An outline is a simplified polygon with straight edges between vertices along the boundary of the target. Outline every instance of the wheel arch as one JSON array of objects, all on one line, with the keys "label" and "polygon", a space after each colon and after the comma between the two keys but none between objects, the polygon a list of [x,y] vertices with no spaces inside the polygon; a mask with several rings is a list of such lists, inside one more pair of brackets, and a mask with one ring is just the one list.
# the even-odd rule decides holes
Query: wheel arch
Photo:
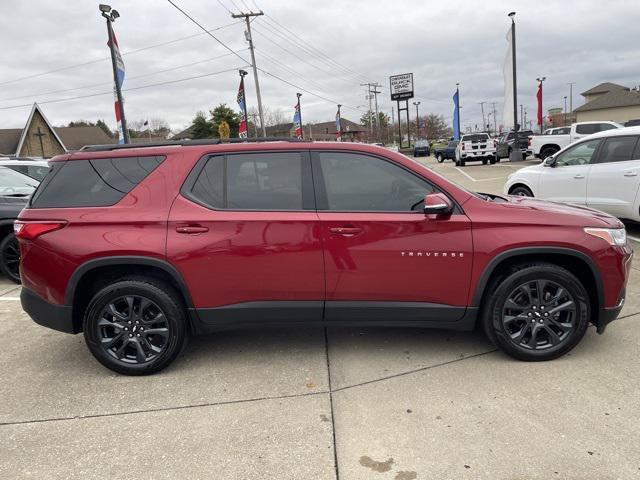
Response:
[{"label": "wheel arch", "polygon": [[588,291],[592,315],[591,322],[598,326],[604,307],[604,289],[602,279],[595,263],[588,255],[580,251],[563,247],[542,247],[529,247],[510,249],[499,254],[490,261],[483,271],[476,285],[471,305],[475,307],[482,307],[487,293],[487,288],[491,280],[501,275],[506,275],[514,266],[533,262],[552,263],[562,267],[574,274],[583,284]]},{"label": "wheel arch", "polygon": [[77,267],[70,278],[65,293],[65,305],[72,306],[72,315],[74,328],[76,332],[82,331],[82,316],[93,294],[108,284],[120,278],[136,275],[148,276],[166,282],[173,287],[182,298],[186,307],[189,312],[193,311],[194,306],[191,296],[182,276],[174,266],[167,262],[158,258],[139,256],[114,256],[112,257],[104,257],[90,260]]}]

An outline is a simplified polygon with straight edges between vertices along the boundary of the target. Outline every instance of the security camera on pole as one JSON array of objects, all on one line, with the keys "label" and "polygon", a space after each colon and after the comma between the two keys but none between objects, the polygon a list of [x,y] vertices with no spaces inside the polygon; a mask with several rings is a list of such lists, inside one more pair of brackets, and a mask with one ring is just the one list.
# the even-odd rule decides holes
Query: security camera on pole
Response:
[{"label": "security camera on pole", "polygon": [[102,15],[106,20],[108,35],[108,44],[110,51],[114,80],[115,102],[115,108],[117,127],[119,134],[119,143],[129,143],[129,136],[125,117],[123,99],[121,91],[121,87],[124,80],[125,72],[124,64],[120,54],[118,44],[113,30],[112,23],[120,16],[117,10],[111,8],[111,6],[104,4],[100,4],[99,9]]}]

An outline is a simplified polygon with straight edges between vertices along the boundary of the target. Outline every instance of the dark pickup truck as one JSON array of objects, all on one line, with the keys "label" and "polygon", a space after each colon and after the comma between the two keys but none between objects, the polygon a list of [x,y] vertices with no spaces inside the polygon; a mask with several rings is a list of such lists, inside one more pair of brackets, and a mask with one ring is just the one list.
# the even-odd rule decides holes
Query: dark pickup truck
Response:
[{"label": "dark pickup truck", "polygon": [[450,159],[455,160],[455,152],[457,145],[457,141],[450,141],[446,146],[442,147],[438,147],[434,148],[433,152],[436,159],[440,164],[446,159]]},{"label": "dark pickup truck", "polygon": [[[502,158],[508,158],[513,147],[515,134],[513,131],[505,133],[500,137],[498,138],[498,142],[496,148],[496,161],[498,161]],[[535,134],[530,130],[523,130],[518,132],[518,141],[524,160],[528,155],[532,155],[532,151],[529,148],[528,138]]]}]

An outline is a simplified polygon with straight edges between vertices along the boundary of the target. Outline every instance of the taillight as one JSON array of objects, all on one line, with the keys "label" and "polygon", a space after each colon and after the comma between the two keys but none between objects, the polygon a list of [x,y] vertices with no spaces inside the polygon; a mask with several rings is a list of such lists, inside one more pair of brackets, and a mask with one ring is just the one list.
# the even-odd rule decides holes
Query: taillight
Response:
[{"label": "taillight", "polygon": [[497,148],[497,141],[495,138],[493,141],[493,147],[494,149]]},{"label": "taillight", "polygon": [[461,150],[465,150],[465,144],[463,141],[461,144]]},{"label": "taillight", "polygon": [[528,137],[528,147],[531,147],[532,145],[532,137]]},{"label": "taillight", "polygon": [[67,221],[41,221],[27,222],[18,220],[14,222],[14,231],[15,235],[18,239],[29,240],[34,240],[42,235],[62,228],[66,225]]}]

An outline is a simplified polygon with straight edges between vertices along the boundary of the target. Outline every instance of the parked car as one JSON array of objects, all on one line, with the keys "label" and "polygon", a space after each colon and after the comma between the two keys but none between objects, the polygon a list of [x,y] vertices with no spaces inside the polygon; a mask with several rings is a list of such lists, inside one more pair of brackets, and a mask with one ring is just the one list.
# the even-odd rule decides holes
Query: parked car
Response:
[{"label": "parked car", "polygon": [[[495,159],[498,163],[503,158],[509,158],[515,141],[515,134],[513,131],[505,133],[497,139],[496,148]],[[532,154],[531,150],[529,150],[529,137],[533,135],[532,130],[523,130],[518,132],[518,141],[522,153],[523,159]]]},{"label": "parked car", "polygon": [[640,127],[629,127],[622,129],[615,129],[602,132],[584,138],[548,158],[541,164],[521,169],[508,177],[505,187],[505,193],[534,197],[550,200],[581,205],[597,209],[618,217],[640,221],[640,141]]},{"label": "parked car", "polygon": [[595,133],[612,129],[623,128],[623,126],[615,122],[605,121],[600,122],[582,122],[571,125],[569,134],[539,135],[530,137],[529,148],[533,153],[535,157],[544,159],[572,143],[584,137]]},{"label": "parked car", "polygon": [[0,272],[13,282],[20,283],[19,268],[19,247],[15,237],[13,224],[20,212],[27,203],[29,197],[38,185],[37,181],[32,178],[6,167],[0,166]]},{"label": "parked car", "polygon": [[458,143],[457,141],[449,141],[445,146],[441,147],[434,147],[434,155],[436,159],[439,163],[443,163],[444,159],[450,159],[455,161],[455,156],[456,150]]},{"label": "parked car", "polygon": [[414,157],[423,156],[429,156],[430,154],[430,145],[428,141],[426,140],[418,140],[415,142],[413,154]]},{"label": "parked car", "polygon": [[45,177],[48,172],[49,168],[48,162],[46,160],[16,159],[0,159],[0,166],[8,168],[28,176],[40,182]]},{"label": "parked car", "polygon": [[495,163],[495,154],[497,141],[493,139],[486,133],[476,133],[472,134],[466,134],[462,136],[456,148],[455,155],[456,166],[464,166],[467,161],[476,160],[481,160],[484,166],[488,163]]},{"label": "parked car", "polygon": [[551,360],[568,352],[579,342],[591,322],[601,334],[622,308],[632,252],[622,222],[600,212],[520,197],[506,197],[468,192],[407,156],[364,144],[327,142],[230,142],[194,140],[173,145],[99,146],[53,158],[51,170],[20,215],[15,227],[21,250],[22,307],[39,324],[68,333],[83,333],[90,352],[105,366],[122,374],[141,375],[159,371],[175,360],[189,335],[229,328],[275,324],[297,327],[309,325],[410,326],[470,330],[479,322],[491,340],[510,356],[527,361]]}]

